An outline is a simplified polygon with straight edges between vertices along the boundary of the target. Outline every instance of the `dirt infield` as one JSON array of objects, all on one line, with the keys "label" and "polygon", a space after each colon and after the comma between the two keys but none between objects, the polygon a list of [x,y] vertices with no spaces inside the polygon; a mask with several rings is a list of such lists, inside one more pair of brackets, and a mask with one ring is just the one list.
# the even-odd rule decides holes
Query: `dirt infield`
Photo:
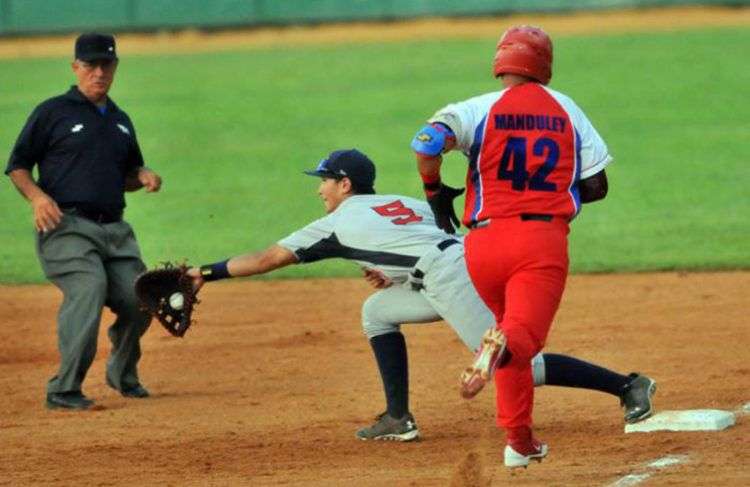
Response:
[{"label": "dirt infield", "polygon": [[[446,324],[404,326],[410,351],[413,410],[424,438],[413,444],[367,443],[354,440],[355,430],[383,408],[379,379],[368,345],[359,328],[359,308],[370,290],[362,280],[326,280],[226,282],[205,287],[195,326],[185,339],[172,338],[155,325],[145,334],[141,376],[154,395],[144,400],[124,399],[104,385],[104,368],[109,345],[102,332],[99,352],[83,390],[97,401],[97,410],[86,412],[50,412],[43,408],[44,385],[57,363],[54,321],[60,294],[51,286],[0,287],[0,389],[6,393],[0,407],[0,485],[306,485],[415,486],[542,485],[611,485],[623,476],[643,472],[645,464],[668,455],[687,455],[685,464],[653,471],[648,485],[749,485],[750,419],[740,415],[736,426],[719,433],[658,433],[625,435],[617,399],[603,394],[549,387],[538,389],[535,414],[537,431],[552,447],[547,461],[511,475],[501,465],[502,434],[493,425],[493,393],[488,390],[473,401],[460,400],[455,379],[470,357]],[[547,349],[600,362],[620,371],[640,370],[658,380],[657,409],[719,408],[733,411],[750,400],[750,330],[746,313],[750,272],[731,273],[602,275],[572,276]]]},{"label": "dirt infield", "polygon": [[[424,440],[408,444],[358,442],[353,432],[382,410],[384,402],[374,359],[359,326],[359,307],[370,291],[363,280],[309,280],[291,281],[237,281],[209,284],[202,293],[196,324],[185,339],[175,339],[154,324],[144,337],[141,376],[153,397],[141,400],[123,398],[104,384],[104,368],[110,346],[102,326],[99,351],[83,390],[98,402],[95,410],[84,412],[47,411],[44,407],[44,385],[58,363],[54,319],[61,295],[53,286],[0,286],[0,426],[0,485],[122,485],[217,486],[236,485],[481,486],[510,484],[524,486],[625,486],[624,476],[652,475],[643,485],[750,485],[750,417],[739,413],[736,426],[719,433],[679,433],[623,434],[622,412],[616,399],[601,393],[546,387],[537,390],[535,413],[536,432],[551,445],[550,456],[541,464],[511,474],[501,466],[502,433],[494,427],[494,390],[486,391],[471,402],[459,398],[456,378],[471,357],[446,324],[404,326],[410,353],[412,406]],[[622,372],[637,370],[653,376],[660,383],[655,403],[659,410],[713,408],[736,411],[750,401],[750,320],[747,315],[750,272],[572,275],[546,349],[595,361]],[[688,28],[700,25],[750,25],[750,9],[694,8],[661,11],[605,12],[554,17],[524,16],[474,20],[431,20],[412,23],[275,29],[205,35],[197,32],[154,36],[120,35],[121,53],[189,52],[314,42],[364,42],[445,36],[461,37],[496,36],[501,25],[519,22],[542,24],[554,34]],[[73,37],[0,40],[0,58],[69,55]],[[681,455],[683,464],[657,469],[646,465],[668,455]]]}]

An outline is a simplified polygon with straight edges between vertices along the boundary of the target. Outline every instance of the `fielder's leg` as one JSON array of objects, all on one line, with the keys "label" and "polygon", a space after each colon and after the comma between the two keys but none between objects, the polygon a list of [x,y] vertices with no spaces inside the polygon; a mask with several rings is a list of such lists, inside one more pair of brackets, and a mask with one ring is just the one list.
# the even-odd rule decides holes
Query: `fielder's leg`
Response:
[{"label": "fielder's leg", "polygon": [[356,436],[362,440],[379,439],[402,441],[410,441],[418,438],[419,434],[415,421],[409,410],[408,359],[405,340],[400,331],[400,324],[405,322],[418,323],[431,322],[441,319],[421,295],[405,286],[394,286],[374,293],[363,305],[362,316],[364,331],[370,341],[382,380],[387,407],[386,411],[378,416],[375,424],[357,431]]},{"label": "fielder's leg", "polygon": [[632,373],[626,376],[600,366],[570,356],[550,353],[544,353],[543,357],[544,367],[544,376],[543,383],[548,385],[589,389],[604,392],[618,397],[624,409],[624,420],[629,423],[634,423],[649,417],[653,413],[652,397],[656,390],[656,384],[654,380],[642,374]]}]

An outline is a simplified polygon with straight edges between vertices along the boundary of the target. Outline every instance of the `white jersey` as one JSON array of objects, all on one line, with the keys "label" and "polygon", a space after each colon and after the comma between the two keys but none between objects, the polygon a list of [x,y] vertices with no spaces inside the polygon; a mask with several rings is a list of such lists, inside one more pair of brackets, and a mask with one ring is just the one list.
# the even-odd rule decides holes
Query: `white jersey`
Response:
[{"label": "white jersey", "polygon": [[329,258],[342,258],[355,261],[361,266],[378,270],[395,282],[406,281],[409,272],[426,252],[444,240],[452,238],[460,240],[460,236],[449,235],[436,226],[432,210],[426,202],[401,195],[353,195],[344,200],[335,211],[313,222],[278,242],[279,245],[293,252],[302,264]]},{"label": "white jersey", "polygon": [[[472,149],[477,150],[482,141],[487,116],[491,108],[508,89],[504,90],[485,94],[464,101],[448,105],[437,112],[429,119],[429,123],[439,122],[444,123],[452,129],[456,136],[456,147],[471,159],[472,155]],[[605,143],[585,114],[572,99],[561,93],[544,86],[539,85],[545,90],[558,102],[567,113],[580,142],[580,179],[585,179],[603,170],[612,160]],[[553,124],[558,122],[554,120],[543,120],[542,122],[550,124],[549,129],[554,130]]]}]

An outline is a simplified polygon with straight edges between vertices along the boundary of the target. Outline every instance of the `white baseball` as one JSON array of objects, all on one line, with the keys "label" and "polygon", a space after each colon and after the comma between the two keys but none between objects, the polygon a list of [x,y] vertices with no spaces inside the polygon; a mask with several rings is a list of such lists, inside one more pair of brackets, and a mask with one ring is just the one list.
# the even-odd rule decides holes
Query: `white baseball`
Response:
[{"label": "white baseball", "polygon": [[184,304],[184,298],[182,293],[177,292],[172,294],[169,298],[169,302],[171,307],[176,310],[181,310]]}]

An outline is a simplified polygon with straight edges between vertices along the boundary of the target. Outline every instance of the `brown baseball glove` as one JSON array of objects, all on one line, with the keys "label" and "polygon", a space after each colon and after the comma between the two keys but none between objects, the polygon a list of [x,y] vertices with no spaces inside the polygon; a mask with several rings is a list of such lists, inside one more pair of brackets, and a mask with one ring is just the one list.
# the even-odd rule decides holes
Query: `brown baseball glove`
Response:
[{"label": "brown baseball glove", "polygon": [[167,262],[162,267],[146,271],[135,280],[135,291],[143,309],[151,313],[170,334],[182,338],[192,323],[191,317],[193,309],[198,302],[193,286],[191,277],[186,274],[188,267],[184,264],[174,264]]}]

